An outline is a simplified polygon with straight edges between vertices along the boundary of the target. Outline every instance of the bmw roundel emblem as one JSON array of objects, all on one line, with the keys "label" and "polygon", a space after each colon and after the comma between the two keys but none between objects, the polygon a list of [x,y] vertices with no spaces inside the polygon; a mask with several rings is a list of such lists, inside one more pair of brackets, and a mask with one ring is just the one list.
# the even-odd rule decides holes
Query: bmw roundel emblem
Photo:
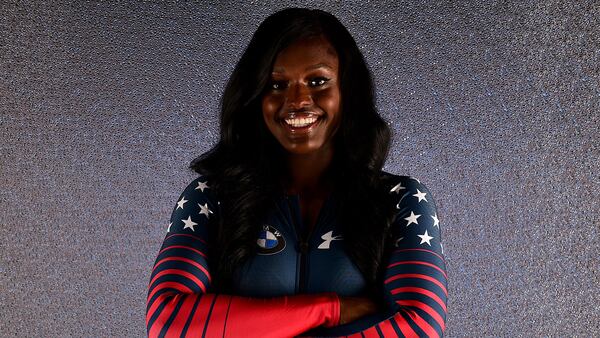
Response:
[{"label": "bmw roundel emblem", "polygon": [[263,225],[257,239],[258,251],[257,253],[261,255],[268,255],[275,254],[280,252],[284,249],[286,244],[285,240],[279,231],[273,227],[269,225]]}]

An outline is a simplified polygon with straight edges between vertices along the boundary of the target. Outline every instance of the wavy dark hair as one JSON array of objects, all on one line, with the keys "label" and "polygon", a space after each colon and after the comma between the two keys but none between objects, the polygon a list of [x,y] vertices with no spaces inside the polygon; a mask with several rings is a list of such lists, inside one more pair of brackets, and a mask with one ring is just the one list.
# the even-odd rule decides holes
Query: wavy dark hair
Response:
[{"label": "wavy dark hair", "polygon": [[376,111],[374,99],[374,87],[370,71],[354,39],[338,19],[325,11],[313,9],[289,8],[272,14],[260,24],[230,77],[221,100],[220,125],[220,139],[214,147],[191,162],[190,169],[207,177],[220,203],[221,215],[210,254],[214,288],[220,292],[230,292],[232,275],[235,269],[256,252],[256,237],[263,219],[282,189],[279,179],[284,174],[285,151],[267,128],[263,119],[261,101],[270,79],[273,64],[278,53],[295,41],[304,38],[323,36],[332,44],[338,54],[341,95],[341,124],[334,138],[334,158],[330,168],[334,190],[343,231],[344,240],[348,253],[369,283],[370,291],[374,292],[382,273],[381,265],[387,230],[392,219],[382,168],[388,154],[391,135],[389,127]]}]

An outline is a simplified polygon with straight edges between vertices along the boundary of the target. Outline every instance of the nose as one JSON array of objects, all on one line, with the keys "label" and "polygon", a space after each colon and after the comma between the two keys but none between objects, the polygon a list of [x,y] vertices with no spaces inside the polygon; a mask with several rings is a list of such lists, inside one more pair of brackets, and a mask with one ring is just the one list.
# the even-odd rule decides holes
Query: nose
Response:
[{"label": "nose", "polygon": [[312,99],[311,94],[309,88],[302,84],[298,83],[293,85],[290,89],[286,98],[287,102],[288,108],[294,110],[303,108],[312,105]]}]

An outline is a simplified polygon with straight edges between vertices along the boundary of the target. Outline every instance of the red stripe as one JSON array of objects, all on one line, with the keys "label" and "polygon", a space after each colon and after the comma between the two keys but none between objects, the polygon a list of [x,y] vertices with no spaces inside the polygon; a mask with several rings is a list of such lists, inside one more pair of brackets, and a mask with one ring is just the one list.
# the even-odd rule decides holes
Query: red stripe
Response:
[{"label": "red stripe", "polygon": [[[210,318],[208,320],[208,327],[206,333],[206,337],[240,337],[248,334],[252,334],[252,332],[247,332],[243,330],[244,323],[226,323],[226,317],[227,311],[229,304],[230,298],[233,296],[227,295],[221,295],[221,297],[218,297],[216,301],[212,310]],[[235,327],[232,326],[232,324],[239,324],[243,326],[236,335],[235,333]],[[225,324],[230,324],[227,327],[227,332],[224,332],[224,328]]]},{"label": "red stripe", "polygon": [[[179,292],[184,293],[193,293],[193,291],[186,286],[178,282],[170,281],[166,282],[164,282],[157,285],[153,288],[147,299],[147,306],[152,296],[153,298],[154,294],[161,290],[165,288],[174,288],[178,290]],[[161,298],[159,297],[158,296],[157,300]],[[159,303],[157,302],[155,301],[155,303]]]},{"label": "red stripe", "polygon": [[[171,292],[165,292],[165,293],[159,296],[154,302],[151,307],[147,310],[146,317],[146,327],[149,323],[150,319],[163,299],[171,296],[175,293]],[[147,303],[149,300],[148,298]]]},{"label": "red stripe", "polygon": [[206,268],[202,265],[193,260],[187,258],[181,257],[167,257],[157,262],[152,272],[153,273],[159,265],[167,261],[180,261],[188,263],[193,265],[199,269],[204,272],[210,282],[211,282],[211,278],[210,274]]},{"label": "red stripe", "polygon": [[446,306],[443,301],[439,296],[432,292],[426,289],[415,287],[401,287],[392,290],[391,293],[394,295],[398,293],[409,292],[419,293],[427,296],[433,299],[443,308],[444,312],[446,312]]},{"label": "red stripe", "polygon": [[[153,324],[149,331],[148,332],[148,336],[149,338],[154,337],[158,337],[163,326],[164,326],[164,322],[159,321],[159,319],[157,319]],[[165,311],[162,313],[167,312],[169,311]]]},{"label": "red stripe", "polygon": [[206,241],[200,237],[190,234],[175,233],[175,234],[170,235],[165,238],[165,240],[166,240],[172,237],[177,236],[181,236],[190,237],[198,240],[206,244]]},{"label": "red stripe", "polygon": [[391,323],[389,320],[386,320],[378,324],[382,332],[384,337],[395,337],[397,336],[396,332]]},{"label": "red stripe", "polygon": [[180,337],[180,336],[193,308],[195,302],[197,298],[202,295],[196,294],[191,294],[189,295],[185,295],[185,298],[175,318],[169,327],[165,337]]},{"label": "red stripe", "polygon": [[428,338],[429,337],[439,337],[438,333],[435,330],[430,324],[421,317],[414,312],[413,310],[405,309],[405,312],[422,331],[424,331]]},{"label": "red stripe", "polygon": [[[395,302],[403,306],[407,306],[419,308],[427,313],[432,317],[433,317],[443,330],[445,329],[444,319],[432,308],[428,305],[419,301],[413,300],[399,300]],[[409,311],[409,314],[414,314],[415,318],[412,319],[426,332],[431,328],[431,331],[436,332],[424,319],[419,316],[413,311]],[[426,331],[422,326],[423,324],[427,329]]]},{"label": "red stripe", "polygon": [[[380,338],[380,336],[375,327],[376,326],[373,326],[361,332],[364,334],[365,338]],[[358,337],[360,337],[359,335]]]},{"label": "red stripe", "polygon": [[[167,320],[169,319],[182,295],[180,293],[169,299],[167,303],[159,315],[154,322],[148,334],[149,337],[158,337]],[[147,316],[147,326],[148,324],[148,320],[151,316]],[[164,297],[159,297],[160,300]],[[158,305],[158,302],[154,303]]]},{"label": "red stripe", "polygon": [[424,265],[432,267],[436,269],[441,272],[446,279],[447,279],[446,272],[434,264],[422,261],[401,261],[403,262],[398,262],[390,264],[387,268],[389,269],[390,268],[398,265],[411,264]]},{"label": "red stripe", "polygon": [[445,286],[439,281],[433,277],[427,275],[421,274],[397,274],[385,280],[384,283],[387,284],[397,279],[412,278],[418,278],[427,280],[432,282],[440,287],[443,291],[446,296],[447,296],[447,290]]},{"label": "red stripe", "polygon": [[174,246],[170,246],[163,249],[158,253],[158,255],[162,254],[165,251],[171,249],[177,248],[181,248],[188,249],[197,253],[206,258],[206,255],[200,251],[194,248],[188,246],[178,245],[172,245]]},{"label": "red stripe", "polygon": [[418,338],[417,334],[412,328],[408,322],[400,313],[396,313],[392,319],[393,320],[395,320],[400,329],[401,332],[405,337],[410,338]]},{"label": "red stripe", "polygon": [[176,269],[166,269],[153,276],[155,277],[151,280],[150,285],[152,285],[155,281],[157,279],[164,275],[176,275],[185,277],[193,282],[202,289],[202,293],[206,293],[206,288],[203,282],[194,275],[184,270]]},{"label": "red stripe", "polygon": [[398,249],[393,252],[395,253],[399,252],[412,251],[422,251],[427,252],[433,254],[441,259],[445,263],[445,258],[434,251],[429,250],[425,249],[417,248],[411,248],[409,249]]},{"label": "red stripe", "polygon": [[208,315],[213,299],[218,296],[215,294],[204,294],[200,299],[198,306],[191,320],[190,325],[186,333],[186,337],[200,337],[204,329],[205,324],[208,320]]}]

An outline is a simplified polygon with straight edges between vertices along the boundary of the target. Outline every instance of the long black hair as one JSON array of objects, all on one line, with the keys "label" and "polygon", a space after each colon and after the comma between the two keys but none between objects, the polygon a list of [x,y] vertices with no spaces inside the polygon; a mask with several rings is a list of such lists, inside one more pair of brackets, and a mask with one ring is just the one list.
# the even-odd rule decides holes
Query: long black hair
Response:
[{"label": "long black hair", "polygon": [[215,227],[218,231],[211,252],[213,287],[222,292],[230,292],[232,274],[235,268],[256,252],[256,237],[261,226],[260,221],[273,205],[274,198],[280,194],[281,187],[277,179],[285,169],[285,151],[266,127],[261,110],[262,96],[269,82],[273,64],[278,53],[298,39],[323,36],[332,44],[338,54],[341,95],[341,124],[334,138],[334,157],[330,170],[335,172],[333,184],[347,252],[361,271],[373,291],[381,275],[381,266],[386,234],[392,217],[382,175],[382,167],[387,157],[391,135],[387,124],[376,111],[374,99],[374,87],[370,71],[355,41],[345,27],[332,15],[324,11],[315,9],[289,8],[272,14],[261,23],[231,75],[222,96],[220,118],[220,140],[214,147],[191,162],[190,168],[208,178],[220,203],[221,217]]}]

